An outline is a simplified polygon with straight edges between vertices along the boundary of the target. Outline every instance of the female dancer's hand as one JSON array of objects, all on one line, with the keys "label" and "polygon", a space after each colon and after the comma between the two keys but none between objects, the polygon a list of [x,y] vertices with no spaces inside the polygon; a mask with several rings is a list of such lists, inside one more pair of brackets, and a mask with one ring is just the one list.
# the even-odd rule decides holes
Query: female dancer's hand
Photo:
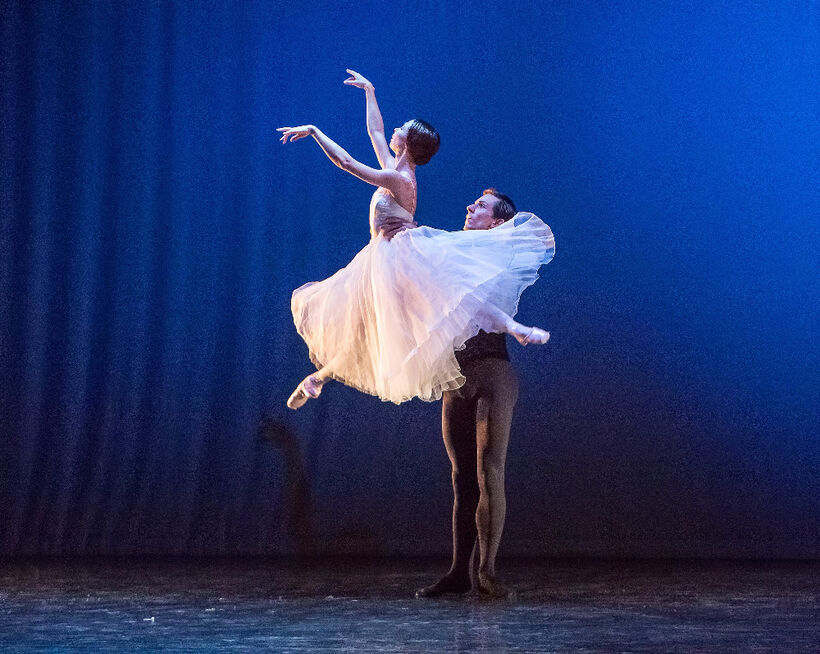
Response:
[{"label": "female dancer's hand", "polygon": [[360,74],[350,69],[346,69],[346,71],[351,77],[343,81],[344,84],[354,86],[366,90],[373,90],[373,84]]},{"label": "female dancer's hand", "polygon": [[283,144],[288,142],[289,137],[292,143],[293,142],[311,135],[315,129],[315,126],[311,125],[304,125],[296,127],[283,127],[277,128],[277,131],[282,133],[280,140]]}]

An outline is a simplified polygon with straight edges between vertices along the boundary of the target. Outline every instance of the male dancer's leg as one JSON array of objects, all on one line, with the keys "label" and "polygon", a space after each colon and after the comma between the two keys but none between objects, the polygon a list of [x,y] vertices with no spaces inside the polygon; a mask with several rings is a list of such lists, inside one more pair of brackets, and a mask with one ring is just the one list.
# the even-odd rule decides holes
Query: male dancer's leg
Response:
[{"label": "male dancer's leg", "polygon": [[476,425],[478,482],[480,494],[476,515],[479,549],[479,591],[495,597],[506,597],[510,595],[509,591],[496,582],[495,561],[502,535],[506,512],[505,481],[505,462],[514,407],[518,396],[518,381],[509,362],[498,360],[487,360],[482,363],[484,369],[481,374],[484,387],[477,400]]},{"label": "male dancer's leg", "polygon": [[444,393],[442,403],[442,431],[444,443],[451,462],[453,491],[454,497],[452,523],[453,547],[453,558],[450,570],[435,584],[417,591],[416,597],[432,597],[447,593],[463,593],[471,589],[470,563],[477,532],[475,518],[479,495],[479,489],[476,474],[476,445],[475,400],[463,398],[463,387],[457,391]]}]

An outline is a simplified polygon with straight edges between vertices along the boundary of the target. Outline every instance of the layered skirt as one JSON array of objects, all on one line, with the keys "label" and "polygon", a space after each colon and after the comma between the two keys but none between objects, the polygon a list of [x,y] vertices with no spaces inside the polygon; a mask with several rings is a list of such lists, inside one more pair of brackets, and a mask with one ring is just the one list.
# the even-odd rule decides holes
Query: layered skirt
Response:
[{"label": "layered skirt", "polygon": [[292,293],[291,307],[297,331],[308,346],[311,360],[318,368],[327,366],[331,377],[361,391],[398,404],[415,397],[428,401],[440,399],[442,392],[460,387],[465,380],[453,353],[480,330],[499,331],[498,310],[512,317],[516,314],[521,293],[538,278],[537,270],[554,256],[554,237],[549,227],[532,213],[522,212],[494,229],[450,232],[424,227],[405,230],[389,241],[377,234],[344,268],[324,280],[303,285]]}]

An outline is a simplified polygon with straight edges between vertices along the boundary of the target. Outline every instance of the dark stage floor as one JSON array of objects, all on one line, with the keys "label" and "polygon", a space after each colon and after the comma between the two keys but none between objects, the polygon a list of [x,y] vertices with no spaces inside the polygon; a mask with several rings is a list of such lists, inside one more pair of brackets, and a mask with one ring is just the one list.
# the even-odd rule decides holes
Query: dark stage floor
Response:
[{"label": "dark stage floor", "polygon": [[261,559],[176,561],[110,560],[97,561],[13,561],[4,563],[0,572],[0,650],[12,652],[206,652],[533,652],[576,651],[819,652],[820,646],[818,595],[820,588],[820,562],[630,561],[503,561],[504,579],[519,591],[516,600],[489,601],[472,594],[456,599],[415,600],[412,590],[435,580],[447,565],[441,561],[387,561],[341,560],[296,564]]}]

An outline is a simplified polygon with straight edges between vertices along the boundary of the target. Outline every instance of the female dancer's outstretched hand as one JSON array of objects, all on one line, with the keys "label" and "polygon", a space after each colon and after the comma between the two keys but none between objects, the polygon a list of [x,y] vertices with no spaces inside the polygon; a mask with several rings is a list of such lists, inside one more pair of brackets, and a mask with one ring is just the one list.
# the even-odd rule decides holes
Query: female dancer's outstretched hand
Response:
[{"label": "female dancer's outstretched hand", "polygon": [[373,89],[373,84],[360,74],[350,69],[346,69],[346,71],[350,76],[350,78],[344,80],[343,83],[367,90],[369,89]]},{"label": "female dancer's outstretched hand", "polygon": [[283,144],[288,142],[289,137],[292,142],[293,142],[311,135],[316,126],[311,125],[304,125],[296,127],[283,127],[277,128],[277,131],[282,133],[280,140]]}]

